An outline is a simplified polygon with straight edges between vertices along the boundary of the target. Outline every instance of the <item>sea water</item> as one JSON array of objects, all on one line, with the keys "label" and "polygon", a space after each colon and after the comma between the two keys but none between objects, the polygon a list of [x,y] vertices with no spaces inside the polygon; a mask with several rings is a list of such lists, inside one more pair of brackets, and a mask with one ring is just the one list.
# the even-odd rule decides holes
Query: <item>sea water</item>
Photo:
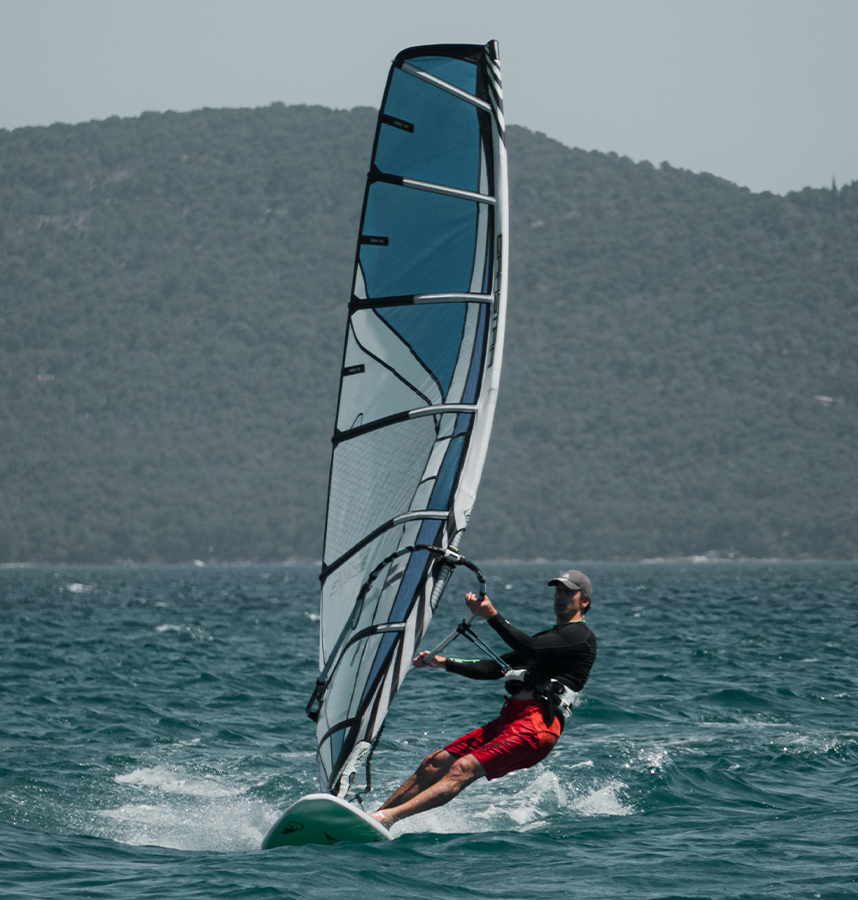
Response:
[{"label": "sea water", "polygon": [[[580,704],[555,751],[536,768],[472,786],[450,805],[399,824],[390,843],[258,850],[266,831],[290,801],[316,789],[313,727],[303,712],[317,672],[317,569],[309,566],[185,567],[5,567],[0,576],[0,898],[337,898],[437,896],[447,898],[851,898],[858,895],[858,563],[685,563],[580,564],[594,581],[593,612],[586,617],[599,638],[599,655]],[[432,750],[497,713],[502,701],[501,685],[426,670],[413,672],[402,687],[373,760],[371,809]],[[483,563],[493,603],[516,625],[532,632],[552,624],[550,578],[572,563]],[[426,646],[455,627],[472,576],[459,571],[445,596]],[[468,643],[452,652],[473,656]]]}]

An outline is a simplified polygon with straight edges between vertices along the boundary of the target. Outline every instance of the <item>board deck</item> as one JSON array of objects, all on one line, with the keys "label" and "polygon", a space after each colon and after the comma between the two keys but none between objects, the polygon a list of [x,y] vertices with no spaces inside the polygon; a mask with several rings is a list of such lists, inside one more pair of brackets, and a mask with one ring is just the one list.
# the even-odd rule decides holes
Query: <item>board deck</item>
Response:
[{"label": "board deck", "polygon": [[383,826],[353,804],[329,794],[318,793],[304,796],[288,807],[267,834],[262,844],[262,850],[281,846],[313,843],[322,844],[332,844],[342,842],[374,842],[390,840],[390,834]]}]

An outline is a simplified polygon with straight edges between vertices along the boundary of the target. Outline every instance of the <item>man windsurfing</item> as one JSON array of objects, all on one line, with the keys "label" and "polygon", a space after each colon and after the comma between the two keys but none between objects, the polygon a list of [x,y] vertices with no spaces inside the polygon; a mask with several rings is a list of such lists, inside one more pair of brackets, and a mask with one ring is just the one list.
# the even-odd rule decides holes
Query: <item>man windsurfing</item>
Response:
[{"label": "man windsurfing", "polygon": [[396,822],[449,802],[471,783],[482,777],[492,780],[518,769],[529,768],[545,758],[556,744],[574,699],[586,682],[596,655],[596,638],[583,619],[589,609],[592,589],[590,579],[579,570],[569,570],[547,583],[554,588],[553,607],[556,620],[555,627],[530,636],[516,628],[498,613],[487,595],[466,594],[468,610],[487,621],[511,650],[496,660],[461,660],[422,652],[412,661],[416,668],[440,668],[478,680],[505,679],[508,696],[498,718],[462,736],[427,757],[412,776],[403,783],[372,816],[389,828]]}]

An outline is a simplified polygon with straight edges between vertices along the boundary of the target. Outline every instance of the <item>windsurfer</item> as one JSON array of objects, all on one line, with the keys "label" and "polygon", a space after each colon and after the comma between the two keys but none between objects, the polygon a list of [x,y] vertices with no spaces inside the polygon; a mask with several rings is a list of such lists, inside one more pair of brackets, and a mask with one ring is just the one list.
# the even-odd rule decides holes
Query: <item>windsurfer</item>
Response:
[{"label": "windsurfer", "polygon": [[487,622],[512,650],[502,656],[504,668],[495,660],[459,660],[422,651],[412,662],[416,668],[440,668],[478,680],[505,678],[509,695],[498,718],[474,730],[428,756],[413,775],[402,784],[372,816],[387,827],[412,815],[446,804],[481,776],[491,780],[518,769],[529,768],[545,758],[555,745],[562,728],[570,692],[579,692],[586,681],[596,655],[596,638],[584,621],[584,614],[590,609],[591,581],[581,571],[568,570],[549,582],[554,589],[553,606],[556,622],[553,628],[530,636],[514,627],[498,613],[488,596],[469,593],[465,599],[470,611]]}]

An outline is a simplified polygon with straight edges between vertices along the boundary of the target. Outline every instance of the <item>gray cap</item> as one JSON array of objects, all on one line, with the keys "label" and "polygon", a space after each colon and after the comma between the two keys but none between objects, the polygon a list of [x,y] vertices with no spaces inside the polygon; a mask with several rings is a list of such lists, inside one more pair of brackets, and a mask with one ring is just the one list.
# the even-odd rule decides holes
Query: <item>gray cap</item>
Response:
[{"label": "gray cap", "polygon": [[555,578],[548,582],[549,586],[561,584],[575,591],[581,590],[583,598],[591,599],[592,587],[590,579],[580,571],[576,570],[568,570]]}]

